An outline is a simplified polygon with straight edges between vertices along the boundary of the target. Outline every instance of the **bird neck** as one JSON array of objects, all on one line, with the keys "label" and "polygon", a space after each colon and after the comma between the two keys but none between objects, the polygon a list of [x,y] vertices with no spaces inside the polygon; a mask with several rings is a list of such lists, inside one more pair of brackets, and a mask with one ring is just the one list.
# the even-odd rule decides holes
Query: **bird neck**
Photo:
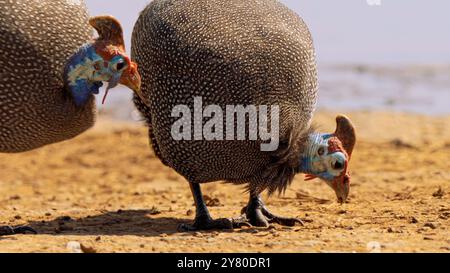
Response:
[{"label": "bird neck", "polygon": [[311,141],[317,133],[312,133],[307,136],[307,137],[302,150],[299,157],[298,165],[297,169],[297,173],[303,173],[308,174],[311,170],[311,165],[312,161],[311,152],[313,150],[314,146],[312,142]]},{"label": "bird neck", "polygon": [[93,43],[89,43],[84,45],[70,57],[64,70],[64,77],[65,85],[68,90],[75,105],[79,107],[86,105],[89,100],[94,94],[98,94],[100,88],[103,84],[102,81],[96,81],[91,78],[93,76],[103,63],[103,59],[97,54]]}]

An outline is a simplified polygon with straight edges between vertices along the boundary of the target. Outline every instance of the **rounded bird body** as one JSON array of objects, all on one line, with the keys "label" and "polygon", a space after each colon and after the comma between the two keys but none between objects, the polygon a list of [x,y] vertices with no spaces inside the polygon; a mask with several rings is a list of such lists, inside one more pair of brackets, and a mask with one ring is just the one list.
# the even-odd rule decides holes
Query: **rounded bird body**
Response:
[{"label": "rounded bird body", "polygon": [[0,139],[0,152],[22,152],[56,142],[72,138],[90,128],[95,122],[96,112],[94,98],[90,97],[83,107],[77,107],[68,97],[68,93],[64,92],[64,85],[63,73],[67,60],[84,44],[92,40],[93,30],[87,23],[89,17],[85,6],[82,2],[71,4],[64,0],[49,1],[27,0],[0,0]]},{"label": "rounded bird body", "polygon": [[155,0],[143,11],[135,26],[132,45],[132,57],[139,65],[142,78],[142,91],[149,107],[140,99],[136,98],[136,104],[151,125],[153,144],[163,161],[183,175],[190,181],[201,183],[222,180],[247,182],[257,179],[270,163],[271,154],[261,151],[259,141],[176,141],[171,136],[171,126],[175,120],[170,114],[175,105],[187,105],[192,107],[195,96],[202,97],[204,105],[218,105],[225,109],[227,105],[278,105],[280,109],[280,142],[287,141],[293,130],[304,133],[308,130],[316,102],[317,86],[317,77],[314,48],[310,33],[301,18],[276,0],[256,1],[222,0],[206,1],[190,0],[186,1],[168,0]]},{"label": "rounded bird body", "polygon": [[[0,0],[0,152],[11,153],[28,151],[49,144],[73,138],[88,129],[94,124],[96,113],[94,95],[98,93],[103,81],[108,82],[107,91],[120,83],[139,93],[140,79],[136,65],[126,56],[120,23],[111,16],[98,16],[89,19],[84,1],[58,0]],[[35,231],[28,227],[16,227],[0,226],[0,235],[30,232]],[[92,26],[99,34],[98,39],[93,39]]]},{"label": "rounded bird body", "polygon": [[[297,173],[307,173],[309,179],[320,178],[334,189],[340,202],[346,201],[349,190],[349,178],[347,167],[355,140],[354,130],[349,120],[343,116],[337,117],[337,131],[333,134],[315,134],[310,126],[317,99],[317,74],[313,42],[308,28],[299,16],[276,0],[153,0],[142,12],[134,28],[132,39],[132,58],[139,64],[142,81],[141,95],[134,97],[134,102],[149,126],[149,136],[155,154],[167,165],[174,169],[188,180],[196,207],[196,216],[193,225],[180,225],[181,230],[218,229],[237,227],[248,224],[262,227],[274,222],[284,225],[294,225],[301,222],[297,219],[280,217],[273,214],[263,204],[260,195],[266,188],[270,193],[284,191]],[[260,109],[264,106],[278,109],[278,116],[266,118],[271,123],[278,122],[278,148],[271,151],[262,150],[263,139],[249,139],[251,118],[247,119],[243,128],[235,118],[229,119],[239,131],[249,127],[244,139],[210,139],[199,137],[209,121],[205,119],[195,119],[178,120],[177,111],[189,115],[190,109],[204,114],[209,106],[225,110],[228,106],[255,107]],[[236,183],[246,183],[250,194],[248,205],[243,210],[243,216],[236,219],[212,219],[202,196],[200,184],[220,180]],[[186,125],[185,130],[195,135],[194,139],[174,136],[174,123]],[[236,112],[227,112],[214,118],[225,121]]]},{"label": "rounded bird body", "polygon": [[[138,92],[140,81],[136,66],[125,54],[121,25],[111,16],[100,16],[89,19],[84,1],[51,0],[0,0],[0,152],[23,152],[49,144],[73,138],[91,127],[95,121],[96,111],[94,95],[98,93],[103,81],[109,82],[108,89],[121,83]],[[99,33],[99,38],[93,41],[93,26]]]}]

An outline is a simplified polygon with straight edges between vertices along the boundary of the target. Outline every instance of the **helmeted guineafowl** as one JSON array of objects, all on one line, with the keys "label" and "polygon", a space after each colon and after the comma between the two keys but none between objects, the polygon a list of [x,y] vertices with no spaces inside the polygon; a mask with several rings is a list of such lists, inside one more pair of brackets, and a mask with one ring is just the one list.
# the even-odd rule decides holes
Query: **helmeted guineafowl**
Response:
[{"label": "helmeted guineafowl", "polygon": [[[299,16],[276,0],[153,0],[142,12],[134,28],[132,40],[132,59],[137,62],[142,79],[141,97],[135,95],[134,102],[148,124],[151,143],[155,153],[164,163],[175,170],[189,181],[196,206],[196,217],[193,225],[181,225],[182,230],[229,228],[247,223],[258,226],[267,226],[270,221],[285,225],[294,225],[298,219],[278,217],[269,212],[261,200],[260,194],[267,189],[271,193],[278,191],[283,192],[297,173],[307,173],[309,179],[319,177],[335,190],[339,201],[345,201],[349,191],[349,178],[347,167],[355,141],[355,133],[351,122],[344,116],[337,117],[337,131],[333,134],[316,134],[310,127],[317,96],[317,77],[314,46],[308,28]],[[208,140],[194,135],[213,118],[212,112],[205,113],[210,104],[226,110],[229,105],[254,106],[258,109],[265,105],[279,108],[279,147],[271,152],[262,150],[263,139],[226,140],[220,136]],[[224,181],[238,184],[246,183],[250,194],[249,204],[243,209],[243,218],[212,220],[201,194],[200,183]],[[180,130],[187,137],[174,136],[174,125],[180,121],[179,109],[198,111],[208,117],[193,124],[184,123],[186,131]],[[214,124],[226,123],[228,112]],[[233,112],[231,120],[237,125]],[[251,126],[250,117],[245,124]]]},{"label": "helmeted guineafowl", "polygon": [[[100,16],[89,19],[85,3],[81,0],[0,0],[0,152],[7,153],[23,152],[49,144],[73,138],[94,125],[96,111],[94,95],[98,93],[103,81],[108,82],[108,89],[121,83],[138,92],[140,87],[140,78],[136,65],[126,56],[121,25],[111,16]],[[0,233],[6,233],[15,231],[8,228],[0,228]],[[100,36],[93,41],[93,26]]]}]

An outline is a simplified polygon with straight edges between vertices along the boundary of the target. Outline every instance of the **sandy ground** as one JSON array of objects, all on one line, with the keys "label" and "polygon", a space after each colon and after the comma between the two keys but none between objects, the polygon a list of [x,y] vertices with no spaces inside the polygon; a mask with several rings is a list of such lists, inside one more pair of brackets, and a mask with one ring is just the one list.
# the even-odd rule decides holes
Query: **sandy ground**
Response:
[{"label": "sandy ground", "polygon": [[[22,154],[0,154],[0,223],[14,225],[29,224],[39,231],[39,235],[17,235],[0,237],[0,252],[67,252],[68,241],[78,241],[91,251],[102,252],[368,252],[450,252],[450,117],[434,117],[400,114],[358,112],[349,114],[358,129],[359,139],[351,164],[352,178],[350,203],[338,205],[331,189],[319,181],[305,182],[300,174],[284,197],[275,196],[265,200],[272,211],[285,216],[296,216],[305,220],[305,226],[283,227],[276,225],[264,229],[248,228],[229,231],[177,233],[178,224],[192,221],[194,208],[188,185],[184,179],[158,161],[149,150],[146,129],[138,124],[121,124],[101,120],[95,128],[74,140]],[[236,217],[247,200],[242,187],[214,182],[203,187],[213,217]],[[315,120],[326,131],[334,131],[334,113],[318,113]]]}]

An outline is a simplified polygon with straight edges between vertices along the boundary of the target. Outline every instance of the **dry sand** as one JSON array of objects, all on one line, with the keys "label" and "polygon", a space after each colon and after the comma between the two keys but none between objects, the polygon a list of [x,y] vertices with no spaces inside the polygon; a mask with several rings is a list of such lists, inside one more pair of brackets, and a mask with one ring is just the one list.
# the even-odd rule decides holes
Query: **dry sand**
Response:
[{"label": "dry sand", "polygon": [[[39,231],[39,235],[25,235],[5,236],[0,238],[0,252],[66,252],[68,241],[77,241],[97,252],[336,252],[377,252],[450,252],[450,117],[431,117],[403,114],[359,112],[348,114],[358,127],[359,139],[351,164],[352,176],[350,204],[337,205],[333,191],[319,181],[305,182],[300,174],[285,196],[266,199],[268,206],[280,215],[301,217],[306,226],[286,227],[275,225],[267,229],[249,228],[228,231],[177,233],[177,224],[192,221],[194,208],[188,185],[185,180],[170,169],[162,165],[149,149],[146,129],[141,125],[123,124],[101,120],[95,128],[76,139],[27,153],[11,155],[0,154],[0,223],[14,225],[29,224]],[[214,217],[235,217],[248,200],[241,187],[217,183],[204,186],[204,193],[210,197],[210,210]],[[326,131],[334,130],[334,113],[318,113],[315,120]]]}]

